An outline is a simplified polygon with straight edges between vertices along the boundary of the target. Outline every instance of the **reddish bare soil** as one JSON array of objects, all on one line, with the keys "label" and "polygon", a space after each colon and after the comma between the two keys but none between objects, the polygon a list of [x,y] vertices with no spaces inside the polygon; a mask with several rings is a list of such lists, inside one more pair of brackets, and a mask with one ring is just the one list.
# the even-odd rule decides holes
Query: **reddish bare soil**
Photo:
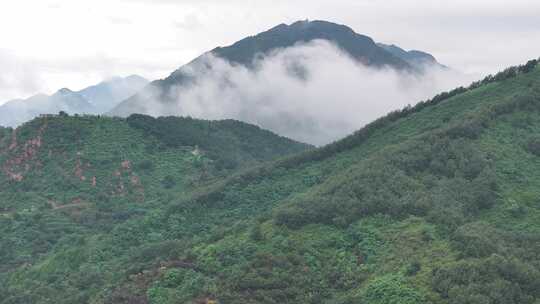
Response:
[{"label": "reddish bare soil", "polygon": [[2,166],[2,172],[11,180],[19,182],[23,180],[26,173],[30,171],[33,165],[41,165],[37,162],[32,162],[35,158],[42,145],[42,135],[48,125],[46,121],[40,128],[36,137],[28,140],[21,144],[18,143],[17,130],[13,131],[11,142],[7,152],[12,155]]}]

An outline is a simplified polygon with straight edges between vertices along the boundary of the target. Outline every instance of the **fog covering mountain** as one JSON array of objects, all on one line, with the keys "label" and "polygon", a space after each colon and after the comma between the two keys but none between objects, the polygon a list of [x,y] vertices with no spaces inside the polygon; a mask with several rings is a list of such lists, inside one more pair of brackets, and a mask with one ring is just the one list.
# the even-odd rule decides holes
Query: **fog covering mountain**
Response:
[{"label": "fog covering mountain", "polygon": [[134,94],[145,86],[149,82],[145,79],[136,75],[132,75],[124,78],[120,77],[115,77],[97,84],[78,91],[73,91],[66,88],[61,89],[52,95],[39,94],[26,99],[18,99],[12,100],[0,106],[0,125],[14,127],[31,119],[42,114],[53,114],[62,111],[69,113],[88,114],[101,114],[109,111],[121,101]]},{"label": "fog covering mountain", "polygon": [[313,144],[322,145],[344,136],[393,109],[428,98],[437,92],[470,82],[460,74],[443,66],[431,55],[418,51],[407,52],[397,47],[388,47],[377,43],[370,37],[358,34],[346,26],[323,21],[300,21],[289,25],[281,24],[265,32],[239,41],[230,46],[217,48],[199,57],[178,69],[165,79],[154,81],[142,91],[118,105],[110,114],[124,117],[134,113],[142,113],[156,116],[176,115],[210,119],[223,119],[232,118],[256,124],[285,136]]}]

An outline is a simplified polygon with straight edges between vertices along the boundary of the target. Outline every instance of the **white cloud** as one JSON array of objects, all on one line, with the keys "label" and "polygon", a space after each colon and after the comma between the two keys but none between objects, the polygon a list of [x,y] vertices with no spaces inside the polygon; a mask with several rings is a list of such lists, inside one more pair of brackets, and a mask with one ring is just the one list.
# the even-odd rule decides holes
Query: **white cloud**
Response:
[{"label": "white cloud", "polygon": [[42,85],[43,81],[35,71],[32,63],[23,60],[9,51],[0,49],[0,70],[2,71],[0,74],[0,100],[5,100],[6,102],[8,98],[19,97],[26,97],[35,92],[43,89]]},{"label": "white cloud", "polygon": [[[24,63],[30,63],[28,73],[43,81],[31,93],[43,90],[47,93],[65,86],[80,88],[95,82],[102,71],[104,65],[93,66],[86,64],[97,58],[106,58],[107,64],[115,67],[111,72],[123,75],[138,73],[150,79],[165,77],[168,73],[202,53],[217,46],[227,45],[247,36],[255,34],[283,22],[289,23],[301,19],[323,19],[349,25],[357,32],[368,35],[381,42],[394,43],[403,47],[425,50],[433,54],[442,62],[460,70],[483,73],[494,72],[506,66],[517,64],[540,55],[540,0],[457,0],[453,1],[433,0],[303,0],[293,1],[233,0],[229,1],[207,0],[93,0],[20,0],[3,2],[0,7],[0,49],[8,49]],[[79,63],[87,67],[82,74],[77,76],[73,73]],[[19,97],[16,89],[2,94],[8,98]],[[0,67],[0,77],[6,78],[12,71]]]},{"label": "white cloud", "polygon": [[247,69],[243,66],[233,66],[223,59],[207,56],[202,61],[185,71],[194,75],[197,79],[196,84],[185,87],[176,87],[169,93],[179,101],[175,104],[164,104],[156,101],[152,104],[145,103],[152,115],[188,115],[199,118],[214,119],[233,118],[253,123],[282,135],[306,142],[319,145],[341,138],[377,118],[391,111],[430,97],[439,91],[449,89],[462,84],[467,84],[472,80],[455,72],[432,68],[422,77],[399,73],[391,69],[377,70],[361,65],[324,40],[281,50],[256,63],[256,71]]}]

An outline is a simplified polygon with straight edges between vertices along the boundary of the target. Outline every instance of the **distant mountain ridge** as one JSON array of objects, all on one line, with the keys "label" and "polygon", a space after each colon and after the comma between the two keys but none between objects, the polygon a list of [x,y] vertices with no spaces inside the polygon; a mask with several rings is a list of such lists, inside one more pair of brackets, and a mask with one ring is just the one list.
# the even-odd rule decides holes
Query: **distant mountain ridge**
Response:
[{"label": "distant mountain ridge", "polygon": [[149,100],[159,100],[165,103],[174,102],[177,98],[171,89],[177,86],[187,86],[197,82],[198,70],[206,69],[204,58],[209,55],[224,59],[233,64],[245,66],[251,69],[255,60],[266,56],[277,50],[292,47],[299,44],[311,42],[315,40],[326,40],[334,44],[357,61],[367,66],[375,68],[389,67],[398,71],[403,71],[411,73],[422,73],[426,63],[440,65],[433,56],[427,53],[418,51],[412,51],[408,53],[397,47],[396,48],[408,54],[406,57],[393,49],[377,43],[371,38],[357,33],[349,27],[325,21],[298,21],[289,25],[281,24],[266,31],[243,39],[229,46],[216,48],[198,57],[189,63],[176,70],[164,79],[153,81],[142,91],[119,104],[109,114],[119,116],[127,116],[134,113],[140,113],[151,114],[148,105]]},{"label": "distant mountain ridge", "polygon": [[100,112],[105,112],[117,105],[115,103],[129,97],[149,83],[147,79],[137,75],[131,75],[124,78],[120,77],[114,77],[106,81],[100,82],[99,84],[88,87],[78,92],[89,101],[91,104],[98,108]]},{"label": "distant mountain ridge", "polygon": [[33,118],[42,114],[46,114],[57,113],[61,111],[74,114],[102,114],[110,110],[117,105],[117,103],[134,94],[145,86],[149,82],[145,79],[136,75],[132,75],[124,78],[120,77],[115,77],[97,84],[78,91],[73,91],[67,88],[62,88],[52,95],[38,94],[26,99],[17,99],[9,101],[0,106],[0,125],[14,127]]},{"label": "distant mountain ridge", "polygon": [[447,67],[439,63],[434,56],[428,53],[422,51],[414,50],[407,51],[395,45],[389,45],[381,43],[377,43],[377,45],[393,55],[407,62],[412,65],[417,67],[422,68],[427,65],[433,65],[438,66],[442,68],[447,68]]}]

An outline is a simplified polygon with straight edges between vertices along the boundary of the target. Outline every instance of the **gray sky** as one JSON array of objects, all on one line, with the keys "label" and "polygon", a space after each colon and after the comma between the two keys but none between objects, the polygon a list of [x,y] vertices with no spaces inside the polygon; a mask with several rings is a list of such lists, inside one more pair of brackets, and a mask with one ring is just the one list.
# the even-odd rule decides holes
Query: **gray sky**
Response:
[{"label": "gray sky", "polygon": [[175,69],[203,52],[220,45],[228,45],[246,36],[255,34],[281,23],[288,23],[302,19],[321,19],[349,25],[357,32],[370,36],[379,42],[394,43],[406,49],[420,49],[430,52],[441,62],[464,72],[486,74],[540,56],[540,1],[534,0],[325,0],[266,1],[228,0],[50,0],[3,1],[0,5],[0,103],[15,97],[25,97],[39,92],[50,93],[62,87],[79,89],[115,75],[137,74],[152,79],[165,77]]}]

